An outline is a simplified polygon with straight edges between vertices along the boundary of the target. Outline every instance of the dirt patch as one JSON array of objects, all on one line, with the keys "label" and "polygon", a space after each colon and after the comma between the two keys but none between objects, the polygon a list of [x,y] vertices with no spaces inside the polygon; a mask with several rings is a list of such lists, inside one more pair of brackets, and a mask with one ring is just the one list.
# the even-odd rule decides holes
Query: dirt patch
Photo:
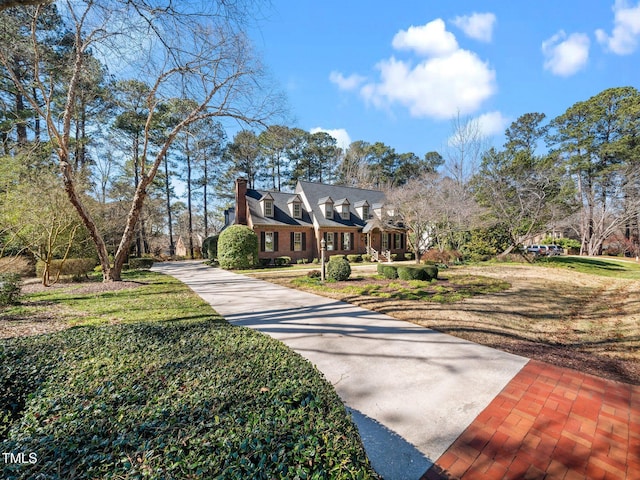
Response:
[{"label": "dirt patch", "polygon": [[[467,267],[442,270],[440,276],[443,284],[454,275],[473,275],[491,277],[508,282],[512,286],[501,292],[478,295],[453,303],[439,303],[411,300],[388,299],[372,296],[343,293],[328,288],[321,292],[313,292],[345,301],[469,340],[523,356],[617,380],[640,385],[640,281],[600,277],[558,268],[544,268],[536,266],[498,265],[489,267]],[[291,286],[291,278],[262,278]]]}]

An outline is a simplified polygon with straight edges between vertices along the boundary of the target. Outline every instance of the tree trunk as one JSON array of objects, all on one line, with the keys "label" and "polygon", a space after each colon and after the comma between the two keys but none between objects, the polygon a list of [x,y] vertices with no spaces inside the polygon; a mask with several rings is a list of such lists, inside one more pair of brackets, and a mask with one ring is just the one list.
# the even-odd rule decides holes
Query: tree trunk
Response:
[{"label": "tree trunk", "polygon": [[169,239],[169,253],[172,258],[175,254],[175,247],[173,237],[171,207],[170,182],[169,176],[168,161],[166,153],[164,156],[165,184],[166,190],[166,204],[168,221]]}]

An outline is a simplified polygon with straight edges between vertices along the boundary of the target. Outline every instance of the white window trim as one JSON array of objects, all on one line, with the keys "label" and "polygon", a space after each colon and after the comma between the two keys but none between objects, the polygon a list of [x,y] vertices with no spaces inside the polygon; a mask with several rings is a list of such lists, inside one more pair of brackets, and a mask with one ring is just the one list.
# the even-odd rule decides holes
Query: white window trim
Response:
[{"label": "white window trim", "polygon": [[333,218],[334,213],[333,205],[330,203],[326,203],[325,206],[325,214],[326,218]]},{"label": "white window trim", "polygon": [[341,218],[344,220],[349,220],[350,217],[349,212],[350,214],[349,209],[347,206],[343,206],[342,209],[341,214]]},{"label": "white window trim", "polygon": [[[265,252],[274,252],[275,244],[275,239],[274,232],[265,232]],[[272,239],[269,243],[268,238]]]},{"label": "white window trim", "polygon": [[351,235],[348,231],[343,234],[343,239],[342,250],[346,251],[350,251],[352,249],[351,242]]},{"label": "white window trim", "polygon": [[294,232],[294,251],[298,252],[303,250],[302,249],[302,236],[303,238],[302,232]]},{"label": "white window trim", "polygon": [[274,209],[273,202],[270,200],[264,200],[264,213],[265,217],[273,217],[274,213]]},{"label": "white window trim", "polygon": [[294,203],[293,204],[293,217],[297,219],[303,218],[302,217],[302,207],[301,203],[297,202],[296,202]]},{"label": "white window trim", "polygon": [[333,251],[334,249],[334,241],[335,241],[333,232],[327,232],[326,235],[326,247],[327,251]]}]

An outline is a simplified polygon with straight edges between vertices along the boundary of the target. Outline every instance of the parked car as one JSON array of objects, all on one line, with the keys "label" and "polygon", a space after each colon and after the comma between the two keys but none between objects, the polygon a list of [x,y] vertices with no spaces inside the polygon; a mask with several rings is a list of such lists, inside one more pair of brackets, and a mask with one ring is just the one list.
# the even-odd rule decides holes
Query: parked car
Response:
[{"label": "parked car", "polygon": [[546,255],[548,251],[547,246],[545,245],[531,245],[527,247],[526,251],[529,253],[533,253],[536,255]]},{"label": "parked car", "polygon": [[556,255],[560,255],[564,254],[564,251],[562,247],[558,245],[548,245],[548,254],[549,256]]}]

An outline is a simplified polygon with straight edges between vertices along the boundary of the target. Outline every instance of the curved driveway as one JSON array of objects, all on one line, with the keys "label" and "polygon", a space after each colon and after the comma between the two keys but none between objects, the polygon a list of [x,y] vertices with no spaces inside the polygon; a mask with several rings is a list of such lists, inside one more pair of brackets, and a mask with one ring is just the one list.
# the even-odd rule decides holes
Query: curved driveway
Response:
[{"label": "curved driveway", "polygon": [[527,359],[466,341],[342,302],[272,284],[194,262],[173,262],[154,265],[153,270],[173,276],[185,283],[231,323],[259,330],[281,341],[313,363],[334,386],[359,428],[365,448],[374,467],[386,480],[420,478],[524,366]]}]

